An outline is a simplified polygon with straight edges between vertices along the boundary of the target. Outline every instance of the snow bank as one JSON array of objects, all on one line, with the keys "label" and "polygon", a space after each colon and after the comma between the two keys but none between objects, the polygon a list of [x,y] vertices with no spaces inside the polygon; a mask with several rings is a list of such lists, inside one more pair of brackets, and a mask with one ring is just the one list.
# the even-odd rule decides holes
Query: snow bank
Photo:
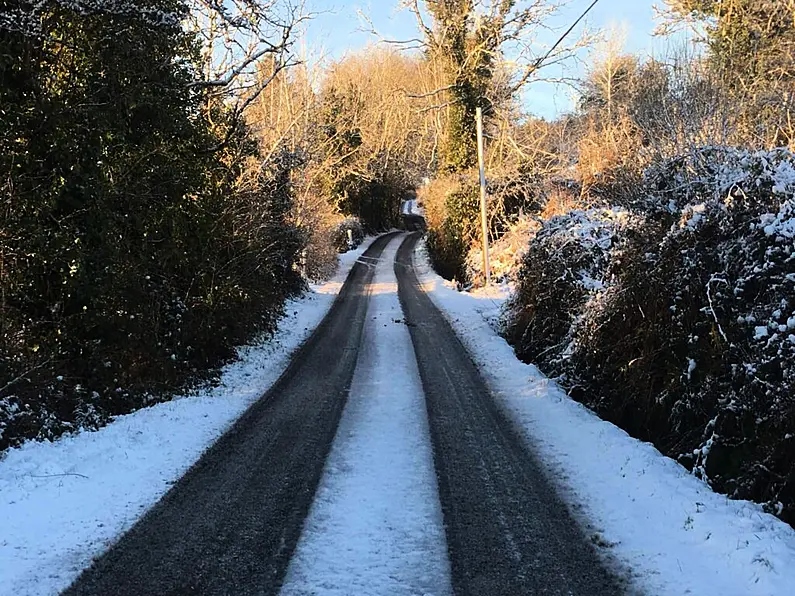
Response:
[{"label": "snow bank", "polygon": [[432,272],[422,251],[414,256],[423,274],[421,280],[436,305],[443,310],[481,368],[497,398],[522,429],[529,443],[534,445],[574,509],[590,521],[592,537],[618,561],[632,570],[635,583],[648,594],[662,596],[770,596],[791,594],[795,583],[795,531],[754,503],[728,500],[650,445],[633,439],[615,425],[604,421],[570,398],[555,384],[541,374],[535,366],[522,363],[494,329],[507,294],[458,293]]},{"label": "snow bank", "polygon": [[297,347],[307,338],[329,310],[351,267],[374,239],[370,239],[357,250],[340,255],[340,270],[330,282],[313,286],[310,292],[286,305],[287,314],[274,337],[239,350],[240,359],[224,368],[219,385],[120,417],[96,432],[82,432],[51,442],[30,442],[8,451],[0,467],[0,596],[39,596],[55,594],[67,587],[76,576],[137,521],[230,425],[279,378]]}]

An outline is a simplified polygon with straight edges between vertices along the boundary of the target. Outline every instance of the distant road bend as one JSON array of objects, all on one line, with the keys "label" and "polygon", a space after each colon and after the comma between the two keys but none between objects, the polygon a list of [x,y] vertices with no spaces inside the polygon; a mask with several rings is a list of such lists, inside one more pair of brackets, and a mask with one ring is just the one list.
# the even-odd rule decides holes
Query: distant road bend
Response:
[{"label": "distant road bend", "polygon": [[[324,470],[357,367],[378,367],[377,357],[360,358],[365,322],[382,303],[371,298],[375,268],[394,267],[403,319],[390,315],[382,320],[409,327],[404,344],[414,350],[422,388],[418,403],[421,410],[424,392],[428,424],[433,461],[438,484],[438,500],[443,518],[451,576],[440,578],[435,596],[452,593],[461,596],[545,595],[616,596],[623,593],[620,582],[607,569],[543,473],[540,464],[495,403],[476,366],[450,326],[423,291],[413,268],[412,255],[420,235],[387,234],[375,240],[351,271],[333,307],[275,385],[240,418],[137,524],[63,592],[65,596],[262,596],[279,594]],[[362,594],[361,587],[318,585],[306,594]],[[402,241],[393,264],[380,259],[388,243]],[[369,595],[390,596],[375,585]],[[392,527],[390,536],[402,535]],[[341,550],[340,565],[347,565]]]}]

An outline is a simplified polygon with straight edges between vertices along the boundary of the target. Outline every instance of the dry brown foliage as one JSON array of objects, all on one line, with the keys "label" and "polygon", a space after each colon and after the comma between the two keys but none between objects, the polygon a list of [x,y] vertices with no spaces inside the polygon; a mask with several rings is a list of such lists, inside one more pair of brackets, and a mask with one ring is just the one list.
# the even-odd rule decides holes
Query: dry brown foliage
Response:
[{"label": "dry brown foliage", "polygon": [[[248,124],[252,127],[259,142],[262,160],[258,167],[265,168],[272,161],[286,155],[293,161],[294,167],[291,176],[293,194],[292,219],[304,233],[306,245],[302,261],[303,272],[309,279],[324,279],[332,274],[336,265],[337,252],[332,243],[331,232],[333,227],[343,219],[330,202],[318,192],[312,183],[313,173],[320,167],[322,148],[317,146],[319,101],[313,88],[318,74],[303,65],[277,74],[267,89],[251,106],[247,114]],[[273,63],[264,62],[259,65],[260,78],[267,79],[273,76],[274,67]]]},{"label": "dry brown foliage", "polygon": [[428,184],[421,187],[418,191],[418,198],[425,210],[425,216],[428,227],[433,228],[440,228],[444,222],[446,215],[445,201],[450,194],[460,189],[461,182],[459,176],[445,176],[431,180]]},{"label": "dry brown foliage", "polygon": [[361,136],[361,145],[357,151],[363,157],[355,162],[360,174],[368,175],[364,164],[375,159],[378,168],[387,168],[397,161],[415,176],[427,174],[433,166],[436,152],[436,140],[440,132],[441,122],[432,107],[432,97],[422,97],[437,85],[436,76],[431,66],[421,57],[402,54],[390,49],[372,47],[352,55],[333,65],[323,81],[323,93],[337,92],[349,100],[345,106],[350,109],[344,118],[354,123]]},{"label": "dry brown foliage", "polygon": [[443,125],[443,113],[433,107],[436,97],[428,93],[439,84],[434,70],[422,57],[402,54],[392,50],[371,47],[315,71],[303,66],[280,72],[274,60],[259,64],[260,78],[274,80],[248,109],[248,122],[257,133],[264,164],[287,152],[295,161],[292,181],[295,200],[293,218],[307,236],[306,272],[310,277],[327,275],[336,260],[330,233],[356,201],[348,193],[390,192],[379,200],[378,208],[397,214],[401,193],[417,185],[435,166],[439,134]]}]

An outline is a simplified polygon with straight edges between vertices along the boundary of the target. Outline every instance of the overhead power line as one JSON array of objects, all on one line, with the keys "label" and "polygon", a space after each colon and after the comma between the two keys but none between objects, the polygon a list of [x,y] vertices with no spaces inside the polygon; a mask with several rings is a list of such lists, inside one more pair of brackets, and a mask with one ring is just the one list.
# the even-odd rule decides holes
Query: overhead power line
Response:
[{"label": "overhead power line", "polygon": [[566,38],[587,15],[600,0],[594,0],[590,5],[574,22],[555,43],[544,56],[537,61],[533,69],[534,72],[540,68],[543,63]]}]

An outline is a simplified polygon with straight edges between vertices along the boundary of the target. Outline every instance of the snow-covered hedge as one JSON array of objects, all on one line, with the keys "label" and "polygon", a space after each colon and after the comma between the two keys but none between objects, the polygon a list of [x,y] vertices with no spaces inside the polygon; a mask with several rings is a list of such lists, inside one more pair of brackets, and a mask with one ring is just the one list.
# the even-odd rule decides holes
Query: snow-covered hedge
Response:
[{"label": "snow-covered hedge", "polygon": [[616,235],[640,217],[621,209],[575,210],[566,215],[554,217],[543,222],[540,229],[531,237],[517,277],[516,292],[508,306],[508,323],[506,333],[521,358],[542,365],[548,371],[560,372],[558,364],[567,354],[585,305],[591,295],[604,287],[604,272],[610,257]]},{"label": "snow-covered hedge", "polygon": [[333,228],[332,233],[332,241],[338,252],[343,253],[358,247],[363,241],[365,237],[365,232],[360,220],[354,217],[349,217],[344,219]]},{"label": "snow-covered hedge", "polygon": [[156,28],[178,29],[188,6],[182,2],[169,2],[170,10],[165,10],[156,3],[138,0],[44,0],[37,2],[23,2],[9,6],[5,5],[0,13],[0,31],[7,31],[33,37],[41,37],[46,35],[42,28],[42,22],[57,9],[61,9],[69,13],[85,17],[96,15],[138,19],[150,26]]},{"label": "snow-covered hedge", "polygon": [[547,224],[530,244],[506,328],[520,356],[561,377],[575,397],[638,438],[652,442],[719,490],[733,497],[757,500],[790,523],[795,523],[795,344],[795,156],[787,150],[756,152],[709,148],[666,163],[647,173],[647,208],[642,215],[625,214],[614,226],[579,211]]}]

